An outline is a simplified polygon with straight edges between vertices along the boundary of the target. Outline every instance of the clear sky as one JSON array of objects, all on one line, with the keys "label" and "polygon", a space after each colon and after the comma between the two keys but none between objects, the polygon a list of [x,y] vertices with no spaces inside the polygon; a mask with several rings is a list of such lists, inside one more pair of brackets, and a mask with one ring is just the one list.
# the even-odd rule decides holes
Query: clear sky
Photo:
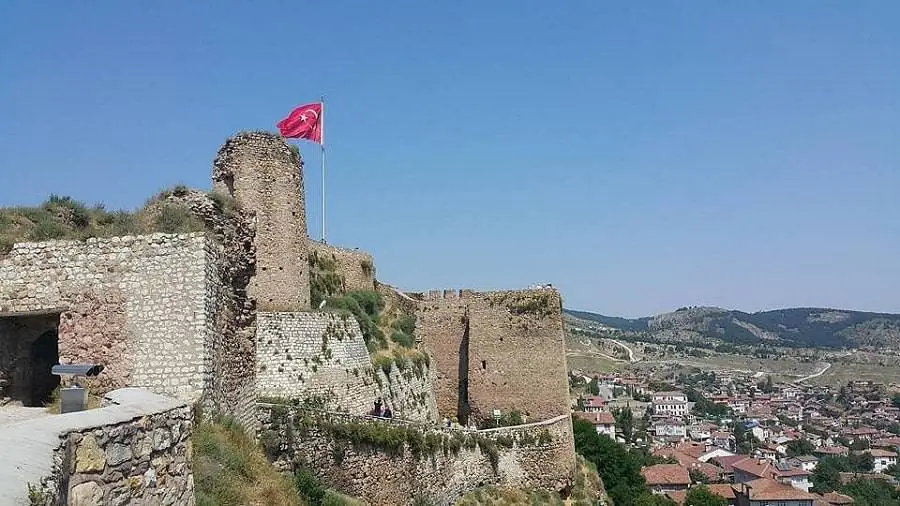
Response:
[{"label": "clear sky", "polygon": [[[196,2],[6,1],[0,3],[0,204],[36,204],[53,192],[113,208],[135,208],[156,191],[179,182],[208,189],[213,156],[226,137],[241,129],[269,129],[294,106],[326,94],[329,153],[329,242],[372,251],[380,279],[406,289],[522,287],[548,281],[561,288],[568,307],[635,317],[688,305],[716,305],[752,311],[787,306],[828,306],[900,313],[900,1],[689,2],[523,1]],[[321,188],[318,149],[304,144],[310,235],[320,237]]]}]

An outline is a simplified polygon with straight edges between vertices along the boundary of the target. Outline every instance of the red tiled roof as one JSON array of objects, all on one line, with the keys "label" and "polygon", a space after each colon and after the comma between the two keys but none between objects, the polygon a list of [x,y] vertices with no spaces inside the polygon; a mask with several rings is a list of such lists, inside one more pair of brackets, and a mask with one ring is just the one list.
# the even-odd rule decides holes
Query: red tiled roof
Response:
[{"label": "red tiled roof", "polygon": [[790,485],[783,484],[770,478],[760,478],[743,484],[749,489],[749,499],[755,501],[783,501],[816,500],[817,496],[796,488]]},{"label": "red tiled roof", "polygon": [[831,505],[840,505],[851,504],[855,501],[852,497],[835,492],[829,492],[822,495],[822,499],[826,502]]},{"label": "red tiled roof", "polygon": [[869,452],[873,457],[892,457],[896,458],[898,456],[897,453],[890,451],[879,449],[870,449],[861,453]]},{"label": "red tiled roof", "polygon": [[732,484],[708,484],[707,487],[711,493],[718,495],[728,500],[733,500],[735,497],[735,492]]},{"label": "red tiled roof", "polygon": [[761,461],[753,457],[746,457],[738,461],[732,463],[733,470],[740,470],[746,473],[759,478],[771,478],[775,469],[769,461]]},{"label": "red tiled roof", "polygon": [[697,443],[690,442],[686,442],[676,446],[676,450],[695,458],[698,458],[707,453],[706,445]]},{"label": "red tiled roof", "polygon": [[586,407],[603,407],[608,402],[601,397],[594,396],[590,396],[583,399],[583,405]]},{"label": "red tiled roof", "polygon": [[688,470],[684,467],[678,464],[658,464],[643,468],[641,472],[649,486],[658,485],[681,485],[688,486],[690,483],[690,478]]},{"label": "red tiled roof", "polygon": [[734,455],[730,456],[723,456],[715,457],[709,460],[716,462],[722,467],[725,472],[732,472],[734,463],[742,460],[748,458],[747,455]]}]

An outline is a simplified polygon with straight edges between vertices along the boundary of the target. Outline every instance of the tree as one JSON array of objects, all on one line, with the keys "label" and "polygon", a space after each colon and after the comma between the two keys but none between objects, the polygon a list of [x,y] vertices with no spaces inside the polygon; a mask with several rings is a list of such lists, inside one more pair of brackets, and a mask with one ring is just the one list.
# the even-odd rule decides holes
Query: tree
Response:
[{"label": "tree", "polygon": [[876,506],[892,504],[900,504],[900,492],[894,487],[883,480],[863,479],[855,479],[840,489],[841,492],[854,498],[854,506]]},{"label": "tree", "polygon": [[685,505],[692,506],[727,506],[728,502],[722,497],[713,493],[704,485],[699,485],[689,489],[685,498]]},{"label": "tree", "polygon": [[893,394],[892,401],[892,403],[894,407],[896,407],[900,408],[900,392]]},{"label": "tree", "polygon": [[588,387],[589,392],[593,395],[599,395],[599,383],[597,378],[595,377],[589,382]]},{"label": "tree", "polygon": [[617,428],[621,429],[623,437],[626,443],[633,443],[634,425],[633,411],[628,407],[624,408],[613,408],[611,411],[616,421]]},{"label": "tree", "polygon": [[863,473],[871,472],[874,467],[874,459],[870,453],[864,454],[852,454],[848,456],[827,456],[822,458],[817,464],[812,475],[812,482],[814,486],[814,491],[823,493],[841,489],[840,472]]},{"label": "tree", "polygon": [[698,469],[691,468],[689,472],[690,479],[692,483],[708,484],[710,482],[709,477]]},{"label": "tree", "polygon": [[650,494],[645,481],[640,472],[641,468],[641,459],[635,454],[627,450],[625,446],[615,442],[611,438],[599,436],[591,423],[580,419],[573,419],[573,428],[576,451],[596,466],[598,473],[603,479],[608,494],[616,506],[634,506],[641,505],[658,506],[658,503],[638,502],[641,497]]},{"label": "tree", "polygon": [[755,446],[758,446],[758,441],[752,432],[746,430],[746,429],[742,421],[735,421],[733,428],[733,432],[735,439],[736,449],[737,453],[744,454],[750,454]]},{"label": "tree", "polygon": [[792,457],[802,455],[809,455],[815,450],[815,446],[808,440],[804,438],[794,440],[787,443],[786,448],[787,456]]}]

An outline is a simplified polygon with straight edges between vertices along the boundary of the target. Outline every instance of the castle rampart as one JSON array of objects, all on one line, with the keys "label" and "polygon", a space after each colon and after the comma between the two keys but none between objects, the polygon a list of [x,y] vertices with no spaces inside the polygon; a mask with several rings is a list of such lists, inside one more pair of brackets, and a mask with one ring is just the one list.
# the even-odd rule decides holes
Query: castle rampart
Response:
[{"label": "castle rampart", "polygon": [[417,334],[433,355],[436,369],[435,388],[439,409],[444,416],[459,418],[462,423],[471,416],[477,421],[492,417],[495,409],[505,413],[518,410],[530,420],[548,419],[569,411],[561,299],[557,291],[549,289],[514,291],[478,292],[467,290],[431,291],[418,296]]},{"label": "castle rampart", "polygon": [[285,470],[292,470],[296,464],[307,468],[329,486],[361,498],[374,506],[383,505],[412,504],[419,498],[441,506],[453,504],[464,494],[481,485],[492,484],[501,486],[559,490],[568,487],[575,464],[570,419],[567,414],[536,423],[483,431],[467,431],[424,426],[398,420],[386,420],[335,413],[308,412],[280,405],[261,405],[259,412],[263,443],[278,466]]}]

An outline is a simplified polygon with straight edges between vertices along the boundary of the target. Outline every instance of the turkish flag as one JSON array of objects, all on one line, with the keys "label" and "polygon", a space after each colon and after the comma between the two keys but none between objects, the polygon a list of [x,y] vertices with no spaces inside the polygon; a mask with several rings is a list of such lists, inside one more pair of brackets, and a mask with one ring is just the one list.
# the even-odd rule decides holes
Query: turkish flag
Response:
[{"label": "turkish flag", "polygon": [[284,138],[297,138],[306,139],[323,145],[323,103],[311,103],[296,108],[285,118],[276,124]]}]

